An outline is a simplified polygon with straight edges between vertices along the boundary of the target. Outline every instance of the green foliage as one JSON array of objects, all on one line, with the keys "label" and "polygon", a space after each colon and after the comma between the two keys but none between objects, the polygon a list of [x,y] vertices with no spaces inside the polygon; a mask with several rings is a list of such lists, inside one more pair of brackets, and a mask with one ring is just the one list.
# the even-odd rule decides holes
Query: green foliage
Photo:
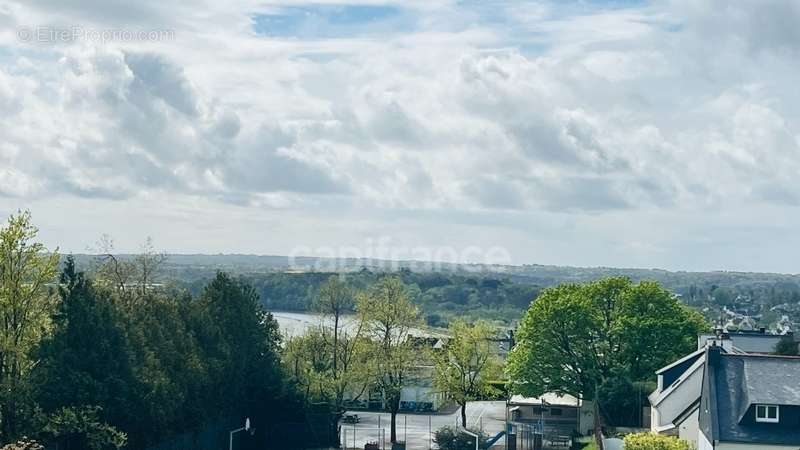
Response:
[{"label": "green foliage", "polygon": [[465,403],[493,393],[494,389],[490,383],[500,371],[499,363],[494,356],[493,343],[490,339],[493,335],[492,329],[488,323],[481,321],[471,324],[461,321],[451,323],[450,331],[453,335],[443,350],[434,351],[435,370],[434,375],[434,386],[441,392],[446,394],[461,406],[462,426],[466,426]]},{"label": "green foliage", "polygon": [[120,449],[126,445],[127,436],[113,427],[101,421],[99,417],[100,407],[66,407],[58,410],[51,415],[42,431],[43,435],[51,438],[60,439],[64,448],[79,448],[93,450]]},{"label": "green foliage", "polygon": [[[800,316],[800,275],[738,272],[673,272],[655,269],[619,269],[604,267],[582,268],[558,266],[530,265],[503,268],[502,273],[465,271],[457,265],[445,265],[435,272],[429,263],[412,263],[400,270],[400,275],[409,288],[413,301],[424,314],[438,313],[446,320],[456,317],[514,322],[542,288],[566,282],[588,282],[607,277],[624,276],[636,281],[653,280],[680,296],[683,303],[703,310],[708,320],[719,320],[723,305],[754,316],[762,315],[760,326],[769,327],[784,314],[796,322]],[[220,267],[233,274],[245,276],[256,289],[267,307],[276,310],[308,310],[321,283],[329,277],[329,272],[283,273],[290,262],[287,257],[244,255],[172,255],[164,266],[167,273],[197,295]],[[362,261],[338,261],[336,265],[344,271],[355,288],[363,288],[373,283],[380,275],[362,267]],[[321,261],[314,258],[296,258],[293,263],[310,267],[318,266]],[[121,255],[120,262],[134,262],[134,255]],[[80,255],[79,262],[96,259],[94,255]]]},{"label": "green foliage", "polygon": [[[370,343],[362,336],[361,327],[357,327],[353,335],[343,332],[334,340],[332,327],[321,325],[308,331],[303,335],[290,338],[287,342],[283,352],[283,360],[286,371],[300,389],[307,401],[315,403],[325,402],[331,405],[333,411],[342,411],[344,407],[344,398],[347,393],[353,394],[352,400],[358,399],[365,391],[371,381],[370,377],[367,351],[370,349]],[[334,367],[334,356],[336,356],[338,364]]]},{"label": "green foliage", "polygon": [[343,281],[343,277],[332,275],[320,287],[315,303],[315,309],[323,314],[325,318],[330,319],[330,325],[323,323],[321,327],[321,345],[316,348],[323,358],[329,361],[327,367],[316,367],[314,371],[326,381],[331,394],[330,399],[335,411],[343,411],[344,395],[349,392],[356,392],[356,398],[365,391],[368,383],[365,360],[367,356],[365,351],[368,347],[362,334],[364,323],[362,319],[355,327],[355,331],[349,333],[343,329],[343,316],[355,306],[355,291],[351,286]]},{"label": "green foliage", "polygon": [[625,450],[691,450],[690,444],[686,441],[681,440],[675,437],[655,434],[653,433],[639,433],[635,434],[630,434],[624,437]]},{"label": "green foliage", "polygon": [[365,334],[370,340],[370,346],[368,350],[370,365],[368,369],[375,384],[383,393],[388,404],[391,420],[391,442],[396,442],[396,416],[400,406],[401,391],[413,373],[413,366],[416,356],[410,334],[411,329],[419,324],[419,311],[410,301],[407,288],[400,278],[387,276],[380,279],[366,292],[358,296],[357,309],[359,318],[364,324]]},{"label": "green foliage", "polygon": [[598,395],[602,409],[602,413],[607,420],[608,425],[623,427],[640,427],[646,425],[642,423],[642,407],[650,404],[647,395],[656,388],[656,382],[632,382],[628,379],[623,377],[613,377],[606,380],[598,389]]},{"label": "green foliage", "polygon": [[[446,322],[452,318],[483,319],[498,320],[510,323],[515,321],[538,293],[540,288],[533,284],[516,282],[490,274],[480,274],[468,275],[457,273],[425,272],[413,272],[409,270],[403,270],[397,274],[406,286],[409,297],[422,313],[438,315],[438,320],[431,326],[446,326]],[[309,272],[305,273],[264,273],[254,274],[249,270],[245,277],[256,289],[267,308],[274,310],[310,311],[318,308],[319,292],[330,277],[330,273]],[[363,271],[347,273],[347,285],[356,291],[366,289],[387,274]],[[201,277],[194,281],[182,281],[192,292],[199,293],[205,280]]]},{"label": "green foliage", "polygon": [[0,446],[0,450],[45,450],[45,447],[37,441],[29,438],[24,437],[19,440],[13,443],[8,444],[1,447]]},{"label": "green foliage", "polygon": [[775,346],[774,350],[775,354],[787,356],[797,356],[799,352],[798,346],[798,342],[791,336],[783,336]]},{"label": "green foliage", "polygon": [[447,328],[450,324],[445,320],[444,320],[440,314],[436,313],[431,313],[426,315],[425,320],[427,325],[431,327],[438,328]]},{"label": "green foliage", "polygon": [[[454,427],[450,426],[446,426],[435,431],[433,441],[437,445],[440,450],[475,450],[475,437],[465,433]],[[485,449],[486,436],[483,433],[476,430],[472,431],[479,435],[479,449]]]},{"label": "green foliage", "polygon": [[50,331],[51,314],[55,304],[53,297],[45,286],[55,278],[59,256],[56,252],[48,252],[44,245],[35,241],[38,231],[31,221],[29,211],[10,216],[6,225],[0,228],[0,414],[1,420],[0,438],[8,442],[17,437],[24,413],[30,414],[32,390],[29,376],[38,363],[32,352]]},{"label": "green foliage", "polygon": [[695,349],[695,336],[706,327],[701,317],[681,304],[667,291],[654,282],[642,282],[634,284],[626,278],[608,278],[585,284],[563,284],[543,291],[523,318],[517,333],[518,343],[510,354],[506,369],[511,381],[511,390],[532,397],[548,392],[564,393],[591,399],[606,380],[620,377],[635,381],[648,380],[654,378],[654,371]]},{"label": "green foliage", "polygon": [[[96,289],[83,274],[76,272],[73,258],[68,258],[60,278],[59,295],[61,300],[54,316],[54,333],[43,341],[39,351],[40,365],[34,376],[37,387],[38,404],[51,415],[53,422],[46,425],[45,432],[50,438],[73,440],[87,440],[98,443],[98,437],[107,436],[112,438],[108,444],[119,442],[106,422],[124,423],[128,418],[130,389],[137,381],[126,356],[129,354],[128,343],[110,292]],[[78,436],[81,431],[87,432],[92,431],[94,437]],[[100,407],[87,405],[107,405],[107,410],[101,412]],[[104,430],[110,433],[99,433]]]},{"label": "green foliage", "polygon": [[277,418],[301,420],[303,408],[284,381],[279,356],[280,339],[277,324],[263,309],[255,291],[245,283],[220,273],[198,297],[169,292],[138,290],[122,292],[114,285],[96,286],[68,260],[61,278],[60,295],[62,300],[54,319],[55,331],[41,346],[41,365],[36,377],[39,402],[47,419],[46,425],[37,432],[50,439],[71,442],[101,442],[98,437],[114,437],[113,430],[124,431],[132,448],[141,448],[225,416],[246,415],[261,423],[269,423]]}]

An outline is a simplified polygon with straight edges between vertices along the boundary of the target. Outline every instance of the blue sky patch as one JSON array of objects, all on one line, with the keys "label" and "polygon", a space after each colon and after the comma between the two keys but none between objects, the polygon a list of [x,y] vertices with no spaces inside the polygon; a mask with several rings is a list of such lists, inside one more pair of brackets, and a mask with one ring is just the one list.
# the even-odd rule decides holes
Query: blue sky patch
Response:
[{"label": "blue sky patch", "polygon": [[368,34],[375,32],[397,31],[410,25],[402,10],[396,6],[386,5],[315,5],[303,7],[289,7],[280,9],[276,14],[258,14],[253,16],[253,28],[256,33],[276,37],[317,38],[326,38],[347,37]]}]

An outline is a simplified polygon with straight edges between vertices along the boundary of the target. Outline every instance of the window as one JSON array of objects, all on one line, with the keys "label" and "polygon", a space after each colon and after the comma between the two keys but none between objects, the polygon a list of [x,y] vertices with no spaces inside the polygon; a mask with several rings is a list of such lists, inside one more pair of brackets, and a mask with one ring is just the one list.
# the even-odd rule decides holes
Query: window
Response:
[{"label": "window", "polygon": [[779,422],[779,407],[776,405],[756,405],[756,421],[759,422],[775,423]]},{"label": "window", "polygon": [[559,408],[551,408],[550,413],[551,416],[561,416],[562,414],[562,410]]}]

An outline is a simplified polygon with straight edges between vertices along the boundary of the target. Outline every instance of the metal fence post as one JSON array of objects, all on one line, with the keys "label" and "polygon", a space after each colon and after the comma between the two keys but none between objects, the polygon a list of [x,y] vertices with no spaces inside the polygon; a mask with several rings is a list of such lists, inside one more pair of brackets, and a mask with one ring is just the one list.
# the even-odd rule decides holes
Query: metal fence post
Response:
[{"label": "metal fence post", "polygon": [[432,438],[431,421],[431,415],[428,416],[429,420],[429,446],[428,450],[431,450],[431,446],[432,446],[431,442]]}]

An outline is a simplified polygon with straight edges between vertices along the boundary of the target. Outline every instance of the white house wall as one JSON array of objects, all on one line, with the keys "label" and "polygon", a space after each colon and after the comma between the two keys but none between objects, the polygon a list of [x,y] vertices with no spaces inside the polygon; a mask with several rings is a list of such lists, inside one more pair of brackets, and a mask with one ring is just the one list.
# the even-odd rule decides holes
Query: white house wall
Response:
[{"label": "white house wall", "polygon": [[686,379],[662,400],[657,405],[652,407],[654,412],[651,412],[651,430],[656,431],[664,427],[670,427],[675,419],[700,397],[702,384],[702,369],[698,369],[688,375]]},{"label": "white house wall", "polygon": [[699,407],[683,421],[679,426],[678,435],[680,439],[691,442],[694,446],[693,448],[697,448],[698,443],[699,425]]},{"label": "white house wall", "polygon": [[713,446],[702,432],[698,431],[697,444],[697,449],[700,450],[714,450]]}]

